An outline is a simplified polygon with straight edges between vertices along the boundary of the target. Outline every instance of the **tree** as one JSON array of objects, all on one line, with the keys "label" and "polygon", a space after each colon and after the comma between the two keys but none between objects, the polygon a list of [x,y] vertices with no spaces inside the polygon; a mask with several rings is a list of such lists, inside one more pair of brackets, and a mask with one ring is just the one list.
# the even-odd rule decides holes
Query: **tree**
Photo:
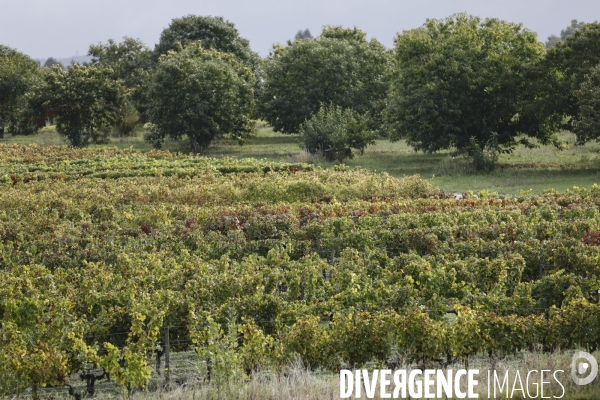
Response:
[{"label": "tree", "polygon": [[254,76],[251,69],[239,62],[233,54],[219,52],[213,49],[204,49],[200,43],[192,43],[179,52],[171,52],[161,57],[151,83],[149,95],[149,114],[151,122],[155,125],[155,131],[147,138],[159,146],[165,137],[177,139],[187,136],[192,151],[196,152],[207,147],[215,137],[228,134],[241,141],[254,131],[251,119],[254,104],[253,97]]},{"label": "tree", "polygon": [[592,69],[580,86],[580,88],[574,93],[578,104],[579,112],[573,119],[572,126],[580,142],[586,142],[593,139],[600,140],[600,64]]},{"label": "tree", "polygon": [[259,99],[259,114],[277,130],[286,133],[297,133],[300,125],[318,111],[322,104],[330,104],[351,109],[361,114],[368,115],[371,129],[380,128],[381,115],[388,89],[387,75],[390,58],[387,50],[376,40],[367,41],[365,33],[357,29],[345,29],[338,27],[326,27],[318,39],[289,41],[285,47],[276,45],[264,65],[265,80]]},{"label": "tree", "polygon": [[554,35],[550,35],[547,40],[545,44],[546,47],[548,48],[553,46],[557,43],[561,41],[561,38],[558,36]]},{"label": "tree", "polygon": [[554,133],[555,127],[546,121],[539,120],[531,110],[530,103],[535,96],[535,87],[528,77],[530,65],[541,60],[544,54],[544,46],[537,41],[535,33],[525,30],[522,26],[495,19],[484,20],[464,14],[457,14],[443,20],[428,20],[423,27],[399,34],[395,40],[395,68],[387,113],[389,122],[392,128],[391,139],[407,138],[408,144],[419,150],[430,152],[453,148],[464,153],[478,147],[481,151],[493,143],[498,149],[520,144],[531,145],[525,138],[515,139],[521,133],[538,138],[543,143],[555,141]]},{"label": "tree", "polygon": [[147,107],[146,91],[152,67],[152,53],[142,41],[124,36],[122,43],[118,43],[111,39],[105,44],[100,43],[89,47],[88,55],[92,57],[91,64],[109,68],[113,71],[111,79],[120,83],[126,90],[123,107],[121,107],[115,126],[116,130],[120,136],[128,136],[139,123],[143,122]]},{"label": "tree", "polygon": [[549,48],[553,46],[557,43],[562,41],[563,42],[570,36],[586,24],[583,22],[579,22],[575,19],[571,21],[571,25],[565,29],[561,31],[560,37],[555,35],[549,36],[545,46]]},{"label": "tree", "polygon": [[259,55],[251,50],[248,40],[241,37],[234,24],[221,17],[188,15],[181,18],[173,19],[168,27],[162,31],[159,42],[155,47],[152,60],[156,63],[161,55],[166,54],[171,50],[178,50],[198,41],[202,43],[203,49],[213,49],[217,51],[232,54],[243,64],[253,70],[254,93],[256,99],[261,91],[263,81]]},{"label": "tree", "polygon": [[259,56],[250,49],[249,41],[240,37],[239,33],[233,23],[225,20],[221,17],[188,15],[181,18],[173,19],[168,27],[162,31],[159,41],[154,50],[153,57],[156,62],[161,55],[166,54],[171,50],[177,50],[180,46],[185,47],[193,42],[200,41],[204,49],[213,49],[222,52],[231,53],[235,55],[241,63],[254,69],[258,66]]},{"label": "tree", "polygon": [[52,57],[50,57],[44,62],[43,67],[46,68],[50,68],[55,65],[59,65],[62,69],[62,64],[56,59]]},{"label": "tree", "polygon": [[565,42],[560,42],[548,50],[543,63],[543,68],[546,74],[545,79],[545,89],[546,93],[544,104],[546,115],[554,114],[562,117],[564,121],[563,129],[572,130],[578,132],[578,140],[581,144],[590,138],[580,128],[574,129],[574,123],[578,121],[578,116],[581,112],[579,99],[576,93],[587,78],[593,68],[600,64],[600,23],[595,22],[583,25],[571,35],[566,38]]},{"label": "tree", "polygon": [[125,87],[132,89],[138,89],[146,78],[145,72],[151,69],[151,57],[152,53],[142,41],[124,36],[122,43],[118,43],[111,39],[105,44],[100,43],[89,46],[88,55],[92,57],[91,64],[111,68],[113,72],[112,79],[121,81]]},{"label": "tree", "polygon": [[299,30],[296,34],[294,39],[296,40],[303,39],[312,39],[313,37],[309,29],[303,30],[305,31]]},{"label": "tree", "polygon": [[56,127],[59,134],[63,135],[72,146],[79,147],[85,146],[91,142],[98,143],[103,141],[108,130],[116,121],[119,109],[122,105],[122,89],[118,82],[111,80],[112,69],[93,65],[84,66],[76,64],[71,64],[66,71],[55,65],[44,74],[44,84],[37,87],[34,102],[41,105],[44,109],[56,116]]},{"label": "tree", "polygon": [[374,136],[368,127],[365,118],[351,109],[343,109],[338,106],[322,106],[319,111],[301,125],[299,131],[301,138],[301,148],[312,154],[323,154],[328,161],[336,160],[342,162],[346,158],[353,158],[352,149],[360,150],[361,155],[368,144],[374,144]]},{"label": "tree", "polygon": [[340,26],[327,26],[323,28],[321,33],[321,37],[325,38],[343,40],[347,40],[357,44],[360,44],[366,42],[366,33],[356,27],[352,28],[344,28]]},{"label": "tree", "polygon": [[18,128],[22,119],[27,117],[23,115],[24,103],[24,96],[29,90],[39,76],[39,63],[26,55],[4,45],[0,45],[0,138],[3,138],[6,125],[14,133],[20,133]]}]

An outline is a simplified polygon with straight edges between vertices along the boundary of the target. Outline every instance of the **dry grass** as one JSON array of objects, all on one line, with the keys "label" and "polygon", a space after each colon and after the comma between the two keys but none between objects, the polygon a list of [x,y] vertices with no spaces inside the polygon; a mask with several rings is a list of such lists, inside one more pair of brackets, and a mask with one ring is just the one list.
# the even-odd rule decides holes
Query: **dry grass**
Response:
[{"label": "dry grass", "polygon": [[[339,375],[309,372],[299,364],[292,365],[282,374],[277,375],[266,373],[255,374],[247,383],[233,383],[228,386],[219,388],[208,385],[191,384],[153,392],[136,393],[134,399],[154,399],[221,400],[296,400],[339,399],[340,393]],[[487,358],[478,358],[470,361],[468,369],[479,369],[477,392],[480,398],[495,398],[488,396],[488,370],[493,378],[493,370],[501,377],[509,370],[509,384],[512,389],[517,369],[524,386],[528,371],[537,370],[565,371],[557,373],[557,377],[564,387],[564,399],[600,399],[600,376],[589,386],[576,386],[571,378],[570,364],[573,352],[558,352],[553,354],[531,353],[523,353],[515,357],[491,360]],[[547,372],[545,381],[552,381],[545,386],[544,397],[561,397],[563,390]],[[531,375],[530,394],[534,397],[536,388],[533,382],[537,381],[539,389],[540,373]],[[512,399],[524,399],[519,390],[515,390]],[[449,367],[455,370],[468,368],[463,363]],[[507,398],[506,391],[501,396],[499,391],[497,398]],[[400,368],[409,370],[415,366],[406,365]],[[377,387],[375,399],[379,399],[379,387]],[[600,359],[600,352],[595,352],[596,359]],[[366,398],[363,387],[362,398]],[[466,392],[466,384],[461,389]],[[433,365],[428,368],[440,368]]]},{"label": "dry grass", "polygon": [[[191,368],[186,370],[186,379],[165,386],[162,378],[156,378],[145,391],[138,391],[133,394],[133,399],[138,400],[146,399],[153,400],[181,399],[188,400],[315,400],[338,399],[340,395],[340,382],[338,374],[308,371],[297,361],[280,373],[260,372],[254,374],[245,382],[233,382],[219,387],[201,382],[197,373]],[[489,360],[486,356],[471,358],[468,366],[461,363],[451,365],[448,369],[479,369],[477,391],[479,398],[495,398],[488,396],[488,370],[493,375],[494,370],[501,379],[509,370],[509,387],[513,387],[517,370],[525,388],[528,371],[551,370],[550,374],[546,373],[545,380],[552,383],[545,385],[544,398],[557,398],[583,400],[600,399],[600,376],[592,384],[585,386],[578,386],[573,383],[570,366],[573,352],[556,352],[552,354],[524,352],[513,357]],[[111,390],[99,389],[95,399],[126,398],[126,394],[114,386]],[[539,389],[540,373],[532,374],[529,386],[531,396],[535,397],[536,383]],[[68,399],[65,389],[59,392],[47,393],[42,398],[51,399]],[[562,388],[552,377],[552,372],[562,370],[555,375],[564,387],[564,397]],[[399,369],[411,370],[417,366],[404,363]],[[522,391],[516,390],[512,399],[523,399]],[[505,390],[501,396],[499,392],[496,398],[508,398]],[[426,366],[431,369],[440,368],[438,364]],[[375,399],[379,399],[379,387],[377,387]],[[600,359],[600,352],[595,352],[596,359]],[[463,384],[462,391],[466,392],[467,388]],[[362,398],[366,398],[363,387]]]}]

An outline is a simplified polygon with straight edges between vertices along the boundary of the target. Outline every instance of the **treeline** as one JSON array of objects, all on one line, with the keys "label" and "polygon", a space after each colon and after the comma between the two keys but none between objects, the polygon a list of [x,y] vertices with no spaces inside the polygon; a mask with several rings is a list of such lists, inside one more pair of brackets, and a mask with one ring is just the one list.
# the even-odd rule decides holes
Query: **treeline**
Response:
[{"label": "treeline", "polygon": [[393,50],[387,48],[361,30],[327,25],[316,38],[305,32],[283,45],[276,44],[267,58],[261,60],[233,25],[222,18],[190,15],[172,21],[162,33],[154,51],[134,38],[91,45],[88,54],[93,60],[86,65],[71,65],[66,71],[58,66],[40,69],[38,62],[4,45],[0,49],[0,133],[33,134],[48,120],[54,120],[58,132],[74,147],[105,142],[110,132],[125,136],[142,124],[146,124],[146,139],[159,148],[166,138],[189,140],[190,151],[197,152],[207,148],[215,137],[229,135],[242,143],[254,133],[254,121],[261,118],[283,133],[301,133],[303,148],[312,153],[322,153],[327,159],[341,161],[364,149],[378,137],[407,140],[412,147],[429,153],[450,148],[470,157],[478,170],[493,170],[498,155],[520,145],[531,147],[539,143],[563,146],[556,133],[566,129],[575,132],[580,144],[600,137],[600,23],[574,23],[547,47],[530,31],[519,24],[458,14],[443,19],[427,20],[422,27],[397,34]]}]

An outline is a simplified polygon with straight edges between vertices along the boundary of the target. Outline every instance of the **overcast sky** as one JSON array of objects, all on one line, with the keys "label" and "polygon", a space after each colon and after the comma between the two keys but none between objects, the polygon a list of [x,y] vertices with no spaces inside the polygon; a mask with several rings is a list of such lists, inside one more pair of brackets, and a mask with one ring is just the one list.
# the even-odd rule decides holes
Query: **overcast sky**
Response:
[{"label": "overcast sky", "polygon": [[572,19],[588,22],[600,20],[600,0],[495,0],[394,0],[221,0],[217,1],[193,0],[0,0],[0,43],[17,49],[35,58],[67,57],[86,54],[90,44],[128,36],[140,39],[153,49],[163,28],[167,27],[172,19],[189,14],[222,16],[235,24],[242,36],[250,40],[252,48],[263,56],[267,55],[273,43],[283,43],[294,36],[298,30],[309,28],[315,36],[323,25],[357,26],[390,48],[396,33],[422,25],[427,18],[442,18],[457,12],[466,12],[484,17],[497,17],[508,21],[523,23],[525,27],[537,32],[540,40],[544,42],[550,34],[557,34],[568,25]]}]

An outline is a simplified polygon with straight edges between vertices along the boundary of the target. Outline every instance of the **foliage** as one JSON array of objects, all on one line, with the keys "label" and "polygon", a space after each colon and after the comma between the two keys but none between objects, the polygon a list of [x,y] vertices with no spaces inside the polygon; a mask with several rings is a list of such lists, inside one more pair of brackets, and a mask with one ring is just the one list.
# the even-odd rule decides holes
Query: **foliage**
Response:
[{"label": "foliage", "polygon": [[5,274],[4,283],[10,286],[4,286],[1,293],[2,325],[0,329],[0,340],[3,350],[0,376],[7,377],[0,384],[0,390],[8,390],[17,391],[26,387],[40,387],[63,384],[72,371],[82,367],[87,349],[83,339],[85,324],[73,311],[74,305],[68,295],[64,296],[64,292],[69,290],[60,279],[40,264],[23,267],[18,267]]},{"label": "foliage", "polygon": [[294,38],[295,40],[304,39],[312,39],[313,37],[309,29],[308,28],[303,31],[299,29]]},{"label": "foliage", "polygon": [[392,141],[406,137],[409,144],[417,150],[429,152],[453,148],[462,152],[469,148],[473,136],[481,149],[495,133],[499,146],[512,146],[519,143],[531,145],[525,138],[515,138],[521,133],[535,137],[543,143],[552,142],[555,127],[530,112],[529,102],[535,97],[535,86],[526,78],[530,64],[542,60],[544,49],[534,34],[518,25],[494,19],[482,19],[462,14],[458,14],[443,20],[428,20],[423,27],[399,34],[395,41],[396,70],[394,74],[387,113],[393,130],[391,135]]},{"label": "foliage", "polygon": [[251,50],[248,40],[241,38],[238,31],[233,24],[222,17],[188,15],[181,18],[173,19],[168,27],[162,31],[159,41],[154,50],[153,58],[158,63],[159,56],[167,54],[171,50],[176,50],[180,47],[185,47],[192,43],[199,41],[204,49],[212,49],[221,52],[234,54],[237,60],[254,71],[258,64],[259,56]]},{"label": "foliage", "polygon": [[560,37],[559,37],[555,35],[550,35],[545,43],[545,46],[548,48],[553,46],[557,43],[561,41]]},{"label": "foliage", "polygon": [[579,88],[575,93],[579,109],[579,113],[573,117],[572,126],[575,133],[580,141],[585,142],[593,139],[597,140],[600,139],[600,64],[591,69],[589,75],[586,75],[586,79],[581,84]]},{"label": "foliage", "polygon": [[114,73],[111,69],[93,65],[83,66],[72,63],[66,71],[56,66],[46,71],[43,77],[45,83],[37,88],[33,101],[43,106],[44,111],[56,117],[56,129],[72,146],[83,147],[91,143],[100,143],[106,140],[107,132],[117,119],[118,112],[122,104],[122,88],[118,83],[108,78]]},{"label": "foliage", "polygon": [[196,346],[196,350],[201,360],[201,367],[205,379],[218,386],[222,386],[230,382],[242,380],[245,376],[242,367],[242,363],[240,355],[238,351],[238,341],[237,337],[238,331],[237,325],[234,319],[230,320],[226,327],[225,333],[219,324],[209,316],[206,322],[206,328],[198,332],[192,331],[191,337],[193,342]]},{"label": "foliage", "polygon": [[[585,82],[592,69],[600,64],[600,23],[594,22],[585,24],[562,42],[558,43],[548,50],[543,66],[547,74],[547,85],[545,89],[546,93],[544,106],[546,114],[555,113],[564,119],[563,128],[568,130],[575,131],[574,126],[582,110],[578,98],[577,92]],[[594,137],[585,134],[581,129],[577,129],[579,143],[583,143]]]},{"label": "foliage", "polygon": [[254,76],[251,70],[239,62],[234,55],[209,49],[203,49],[200,43],[194,43],[179,52],[172,52],[161,58],[154,74],[148,96],[150,101],[149,108],[150,121],[155,125],[155,133],[149,140],[156,140],[160,144],[165,137],[180,139],[186,134],[192,151],[197,152],[207,147],[215,137],[227,134],[241,142],[253,132],[253,124],[251,117],[253,110],[253,94]]},{"label": "foliage", "polygon": [[374,143],[374,135],[370,132],[364,117],[349,109],[344,110],[338,106],[322,106],[319,111],[301,125],[299,131],[301,138],[301,147],[311,154],[323,154],[328,161],[336,160],[342,163],[345,158],[353,158],[353,154],[352,149],[359,150],[362,154],[367,145]]},{"label": "foliage", "polygon": [[357,44],[364,43],[366,40],[366,33],[356,27],[352,28],[344,28],[341,26],[330,26],[332,25],[323,27],[320,37],[332,39],[345,40],[353,42]]},{"label": "foliage", "polygon": [[173,19],[168,27],[162,31],[159,41],[153,52],[153,59],[156,64],[161,56],[172,50],[176,52],[194,42],[200,42],[205,50],[212,49],[220,52],[233,54],[240,63],[252,70],[253,76],[250,81],[254,86],[254,97],[256,98],[262,87],[263,75],[260,63],[260,56],[251,49],[247,39],[242,38],[232,22],[226,20],[222,17],[189,15]]},{"label": "foliage", "polygon": [[129,102],[125,101],[119,111],[119,114],[116,120],[115,125],[115,132],[117,137],[125,137],[132,136],[135,130],[139,125],[142,121],[135,107]]},{"label": "foliage", "polygon": [[24,54],[4,45],[0,45],[0,135],[2,137],[6,126],[12,134],[27,133],[31,133],[31,129],[22,129],[29,127],[29,119],[27,113],[27,104],[23,96],[31,89],[39,75],[39,63]]},{"label": "foliage", "polygon": [[319,38],[312,40],[301,40],[290,42],[285,46],[276,45],[264,65],[265,81],[259,99],[259,111],[263,119],[269,122],[275,130],[290,133],[298,132],[300,125],[318,111],[321,104],[330,104],[354,110],[360,114],[369,116],[370,130],[381,129],[381,114],[388,88],[386,76],[389,64],[388,51],[376,40],[367,41],[365,33],[357,29],[349,30],[338,27],[326,27]]},{"label": "foliage", "polygon": [[100,43],[95,45],[91,45],[88,51],[88,55],[92,57],[91,64],[112,68],[112,79],[117,80],[121,80],[126,87],[131,88],[139,87],[142,83],[144,79],[144,71],[150,69],[150,50],[139,40],[127,37],[123,37],[123,42],[118,43],[111,39],[105,44]]},{"label": "foliage", "polygon": [[54,65],[58,65],[62,68],[62,64],[56,59],[52,57],[50,57],[44,62],[43,67],[46,68],[50,68],[54,66]]},{"label": "foliage", "polygon": [[503,150],[499,148],[497,140],[497,135],[494,133],[482,149],[475,137],[472,137],[470,141],[470,146],[467,150],[467,154],[471,158],[474,169],[478,171],[492,172],[496,168],[499,154]]},{"label": "foliage", "polygon": [[117,81],[127,90],[124,105],[120,110],[116,127],[119,136],[128,136],[138,123],[144,122],[144,116],[147,109],[147,103],[146,92],[152,66],[152,53],[140,40],[124,37],[122,42],[118,43],[111,39],[105,44],[100,43],[95,45],[91,45],[88,51],[88,55],[93,57],[90,64],[112,69],[113,72],[110,79]]},{"label": "foliage", "polygon": [[583,22],[579,22],[575,19],[573,19],[570,26],[565,29],[561,31],[560,37],[555,35],[549,36],[545,44],[547,48],[554,46],[556,43],[565,41],[567,37],[571,36],[575,32],[586,24]]}]

